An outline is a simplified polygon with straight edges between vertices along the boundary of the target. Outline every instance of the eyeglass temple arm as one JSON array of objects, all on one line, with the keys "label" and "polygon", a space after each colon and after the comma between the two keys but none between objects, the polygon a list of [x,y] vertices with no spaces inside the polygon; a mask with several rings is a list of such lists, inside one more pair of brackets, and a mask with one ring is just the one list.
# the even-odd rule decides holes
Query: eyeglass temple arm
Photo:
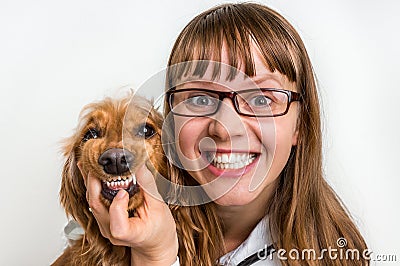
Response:
[{"label": "eyeglass temple arm", "polygon": [[290,92],[290,102],[297,101],[301,101],[302,98],[300,93],[295,92],[291,91]]}]

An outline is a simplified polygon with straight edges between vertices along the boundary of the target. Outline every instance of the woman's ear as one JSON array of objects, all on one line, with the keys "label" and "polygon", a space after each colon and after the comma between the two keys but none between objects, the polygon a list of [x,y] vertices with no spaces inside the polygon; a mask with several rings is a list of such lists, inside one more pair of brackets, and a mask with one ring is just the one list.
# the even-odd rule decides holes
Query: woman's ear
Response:
[{"label": "woman's ear", "polygon": [[297,146],[298,140],[299,131],[300,125],[299,116],[296,120],[296,122],[294,126],[292,138],[292,146]]},{"label": "woman's ear", "polygon": [[292,146],[296,146],[297,144],[299,130],[297,127],[296,130],[293,135],[292,138]]},{"label": "woman's ear", "polygon": [[301,108],[299,104],[297,107],[297,113],[298,111],[297,117],[293,130],[294,131],[292,137],[292,146],[297,146],[298,141],[299,129],[300,131]]}]

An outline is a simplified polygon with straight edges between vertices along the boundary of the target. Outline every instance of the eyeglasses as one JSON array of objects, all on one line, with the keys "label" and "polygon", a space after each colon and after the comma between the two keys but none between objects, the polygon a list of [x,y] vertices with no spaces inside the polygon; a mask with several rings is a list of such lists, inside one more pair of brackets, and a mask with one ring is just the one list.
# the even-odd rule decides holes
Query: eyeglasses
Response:
[{"label": "eyeglasses", "polygon": [[171,112],[175,115],[189,117],[197,117],[210,116],[217,113],[224,98],[230,98],[232,101],[237,113],[244,116],[253,117],[275,117],[285,115],[288,111],[291,103],[295,101],[300,101],[301,98],[299,93],[287,90],[280,89],[266,88],[249,89],[240,91],[229,91],[227,92],[196,88],[177,89],[173,88],[165,93],[166,95]]}]

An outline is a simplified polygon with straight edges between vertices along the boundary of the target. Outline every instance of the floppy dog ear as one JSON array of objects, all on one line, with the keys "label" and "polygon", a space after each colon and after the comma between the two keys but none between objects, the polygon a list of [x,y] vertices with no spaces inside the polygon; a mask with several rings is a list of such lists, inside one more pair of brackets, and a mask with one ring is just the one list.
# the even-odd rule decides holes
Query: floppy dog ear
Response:
[{"label": "floppy dog ear", "polygon": [[63,169],[61,186],[59,194],[60,198],[60,204],[64,207],[65,211],[68,216],[72,216],[82,227],[88,224],[89,217],[91,216],[88,203],[86,199],[86,187],[83,178],[79,169],[77,166],[77,151],[78,151],[80,142],[75,140],[72,138],[67,141],[68,142],[64,149],[64,155],[66,159]]}]

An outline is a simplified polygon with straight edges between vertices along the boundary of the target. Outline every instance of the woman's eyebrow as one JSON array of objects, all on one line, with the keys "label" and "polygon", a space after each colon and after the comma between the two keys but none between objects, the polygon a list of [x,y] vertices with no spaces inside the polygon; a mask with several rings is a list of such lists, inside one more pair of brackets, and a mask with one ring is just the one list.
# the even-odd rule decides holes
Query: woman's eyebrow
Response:
[{"label": "woman's eyebrow", "polygon": [[208,81],[188,81],[190,82],[185,82],[181,84],[180,84],[176,87],[184,87],[182,86],[189,87],[193,87],[191,86],[195,87],[209,85],[212,83]]},{"label": "woman's eyebrow", "polygon": [[245,80],[248,81],[249,81],[259,86],[259,85],[269,81],[269,82],[273,81],[272,82],[276,83],[280,86],[283,86],[284,82],[280,77],[272,74],[267,74],[257,77],[246,77]]},{"label": "woman's eyebrow", "polygon": [[251,78],[253,82],[254,82],[258,84],[268,80],[272,80],[281,83],[281,78],[275,74],[264,74],[254,77],[250,77],[246,76],[245,79],[249,79]]}]

